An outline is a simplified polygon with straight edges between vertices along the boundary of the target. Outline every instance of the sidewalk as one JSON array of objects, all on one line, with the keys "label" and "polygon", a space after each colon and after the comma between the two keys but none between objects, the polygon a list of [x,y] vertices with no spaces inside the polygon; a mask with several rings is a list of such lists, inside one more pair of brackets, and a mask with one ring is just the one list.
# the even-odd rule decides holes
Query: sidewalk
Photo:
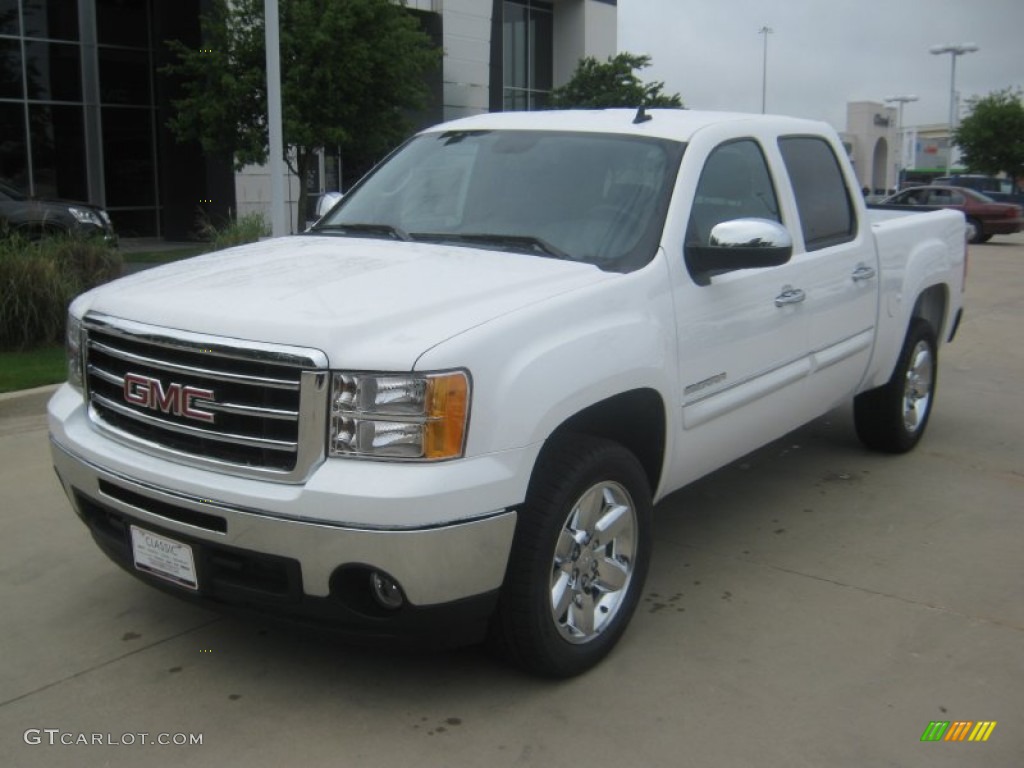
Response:
[{"label": "sidewalk", "polygon": [[52,384],[30,389],[4,393],[0,393],[0,419],[12,417],[31,416],[39,415],[45,412],[46,402],[61,384]]}]

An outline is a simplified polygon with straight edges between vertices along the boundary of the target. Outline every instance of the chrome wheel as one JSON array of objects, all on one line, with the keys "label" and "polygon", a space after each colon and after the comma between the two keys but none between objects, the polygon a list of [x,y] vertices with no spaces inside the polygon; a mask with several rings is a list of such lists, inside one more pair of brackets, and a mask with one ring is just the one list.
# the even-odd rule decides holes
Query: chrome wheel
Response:
[{"label": "chrome wheel", "polygon": [[916,433],[924,422],[930,407],[934,376],[934,364],[930,346],[923,340],[919,340],[913,350],[906,373],[903,400],[903,415],[905,427],[909,433]]},{"label": "chrome wheel", "polygon": [[633,501],[626,489],[617,482],[605,481],[591,486],[573,504],[560,533],[555,547],[550,580],[550,598],[551,614],[560,635],[573,644],[588,643],[612,623],[624,601],[634,570],[637,541],[637,512]]}]

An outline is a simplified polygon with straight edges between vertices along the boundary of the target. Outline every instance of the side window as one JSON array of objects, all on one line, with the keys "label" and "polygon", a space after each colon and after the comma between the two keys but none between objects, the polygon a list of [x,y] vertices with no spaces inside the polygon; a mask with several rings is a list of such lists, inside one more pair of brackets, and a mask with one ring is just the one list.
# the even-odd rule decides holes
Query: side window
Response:
[{"label": "side window", "polygon": [[714,149],[707,159],[698,182],[685,241],[689,245],[705,246],[709,244],[711,229],[718,223],[735,219],[756,217],[780,222],[779,209],[769,170],[759,145],[751,138],[726,143]]},{"label": "side window", "polygon": [[784,137],[779,140],[779,147],[792,183],[800,218],[806,249],[812,251],[851,240],[856,236],[856,225],[850,195],[831,145],[823,139],[815,137]]}]

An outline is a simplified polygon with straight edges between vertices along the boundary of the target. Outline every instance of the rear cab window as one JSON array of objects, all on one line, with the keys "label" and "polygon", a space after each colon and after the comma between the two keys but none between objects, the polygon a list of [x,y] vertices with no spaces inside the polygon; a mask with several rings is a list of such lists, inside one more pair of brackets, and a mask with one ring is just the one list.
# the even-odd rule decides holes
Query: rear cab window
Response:
[{"label": "rear cab window", "polygon": [[789,136],[778,139],[779,148],[789,176],[801,222],[802,233],[806,250],[812,251],[851,241],[857,236],[857,222],[849,190],[831,144],[822,138],[810,136]]}]

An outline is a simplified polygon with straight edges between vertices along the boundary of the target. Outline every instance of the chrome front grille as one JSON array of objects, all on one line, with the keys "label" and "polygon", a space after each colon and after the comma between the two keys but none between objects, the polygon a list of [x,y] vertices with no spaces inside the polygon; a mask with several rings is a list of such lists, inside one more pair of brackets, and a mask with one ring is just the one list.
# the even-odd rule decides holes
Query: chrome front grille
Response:
[{"label": "chrome front grille", "polygon": [[318,350],[257,343],[174,331],[92,313],[86,316],[83,350],[91,420],[109,433],[144,450],[187,463],[246,476],[256,476],[285,481],[301,481],[324,456],[328,375],[326,356]]}]

